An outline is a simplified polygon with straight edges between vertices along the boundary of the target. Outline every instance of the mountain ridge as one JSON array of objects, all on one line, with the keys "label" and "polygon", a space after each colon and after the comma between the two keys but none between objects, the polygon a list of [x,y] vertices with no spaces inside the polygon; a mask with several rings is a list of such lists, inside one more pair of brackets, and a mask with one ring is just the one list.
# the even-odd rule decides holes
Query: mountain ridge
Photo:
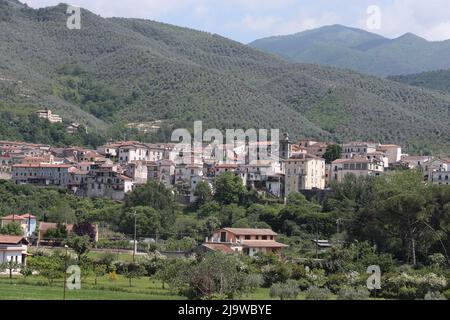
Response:
[{"label": "mountain ridge", "polygon": [[440,41],[429,41],[411,33],[406,33],[396,38],[391,39],[360,29],[337,25],[333,25],[305,31],[291,35],[270,37],[257,40],[247,44],[251,47],[275,54],[290,61],[302,63],[314,63],[348,69],[367,74],[385,77],[390,75],[407,74],[450,68],[450,59],[446,58],[450,49],[450,40]]}]

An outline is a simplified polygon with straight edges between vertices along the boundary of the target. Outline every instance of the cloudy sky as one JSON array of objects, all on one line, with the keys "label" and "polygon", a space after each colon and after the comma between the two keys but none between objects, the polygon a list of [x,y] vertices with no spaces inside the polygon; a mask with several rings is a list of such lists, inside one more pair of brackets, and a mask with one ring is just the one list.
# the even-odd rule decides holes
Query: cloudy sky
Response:
[{"label": "cloudy sky", "polygon": [[150,19],[168,23],[216,33],[244,43],[267,36],[289,34],[330,24],[341,24],[366,29],[369,16],[367,10],[369,6],[375,5],[380,8],[380,28],[372,31],[391,38],[396,37],[408,32],[412,32],[429,40],[441,40],[450,39],[450,15],[449,0],[293,0],[66,0],[20,0],[35,8],[55,5],[61,2],[67,2],[90,10],[105,17],[129,17]]}]

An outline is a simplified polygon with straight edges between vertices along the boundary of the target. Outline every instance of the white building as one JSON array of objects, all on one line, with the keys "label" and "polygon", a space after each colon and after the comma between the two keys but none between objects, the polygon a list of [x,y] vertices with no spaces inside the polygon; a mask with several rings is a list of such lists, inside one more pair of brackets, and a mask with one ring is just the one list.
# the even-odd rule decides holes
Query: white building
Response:
[{"label": "white building", "polygon": [[47,109],[43,109],[45,110],[38,110],[36,113],[40,119],[41,118],[46,119],[52,123],[62,123],[62,117],[56,114],[53,114],[51,110]]},{"label": "white building", "polygon": [[148,180],[152,180],[157,181],[162,183],[166,186],[170,186],[174,184],[175,176],[175,164],[170,160],[161,160],[156,162],[147,162],[147,176]]},{"label": "white building", "polygon": [[419,168],[417,167],[424,169],[427,163],[428,163],[433,160],[433,156],[402,156],[401,161],[401,162],[409,168],[412,169]]},{"label": "white building", "polygon": [[87,196],[95,198],[109,198],[113,200],[123,200],[126,193],[132,191],[134,184],[132,178],[125,176],[118,170],[117,166],[105,165],[92,166],[88,179],[87,186]]},{"label": "white building", "polygon": [[425,180],[430,181],[428,182],[433,182],[434,177],[434,173],[439,172],[441,172],[450,171],[450,164],[448,159],[444,159],[436,158],[425,163],[423,170]]},{"label": "white building", "polygon": [[380,144],[377,150],[382,152],[385,153],[386,157],[387,157],[390,164],[397,163],[401,160],[402,152],[402,147],[398,145],[394,144]]},{"label": "white building", "polygon": [[240,166],[240,169],[247,174],[247,181],[251,183],[260,182],[264,182],[271,176],[282,173],[281,164],[279,160],[253,160],[248,165]]},{"label": "white building", "polygon": [[450,185],[450,171],[437,171],[432,173],[430,177],[430,180],[433,184],[438,185]]},{"label": "white building", "polygon": [[0,264],[5,263],[11,261],[15,262],[19,264],[26,264],[28,241],[24,237],[20,236],[16,236],[0,235]]},{"label": "white building", "polygon": [[134,183],[137,184],[144,184],[147,182],[148,178],[148,172],[147,161],[133,161],[135,162],[128,163],[125,168],[125,175],[133,179]]},{"label": "white building", "polygon": [[148,160],[148,161],[152,161],[154,162],[162,160],[167,158],[168,160],[170,151],[165,145],[151,144],[147,145],[149,153]]},{"label": "white building", "polygon": [[364,156],[370,153],[372,153],[376,152],[379,145],[375,143],[367,142],[350,142],[343,145],[342,156],[343,159],[350,159],[359,156]]},{"label": "white building", "polygon": [[381,175],[384,171],[384,166],[383,162],[376,159],[377,158],[368,159],[365,157],[358,157],[351,159],[340,159],[336,160],[332,163],[330,175],[331,180],[338,180],[340,183],[347,174],[352,174],[358,176],[377,176]]},{"label": "white building", "polygon": [[118,159],[120,163],[128,163],[136,161],[145,161],[149,160],[149,150],[147,146],[143,144],[135,143],[125,143],[118,147]]},{"label": "white building", "polygon": [[203,166],[198,164],[191,164],[187,165],[183,164],[178,164],[175,169],[175,184],[183,184],[189,187],[189,201],[192,203],[196,201],[195,193],[197,186],[203,179]]},{"label": "white building", "polygon": [[17,164],[13,166],[12,173],[12,179],[18,184],[32,184],[44,186],[55,186],[68,187],[70,180],[70,172],[71,165],[61,164],[44,164]]},{"label": "white building", "polygon": [[293,192],[298,192],[302,190],[325,189],[325,160],[315,156],[307,154],[303,154],[296,158],[292,158],[284,161],[285,171],[285,196],[287,196]]}]

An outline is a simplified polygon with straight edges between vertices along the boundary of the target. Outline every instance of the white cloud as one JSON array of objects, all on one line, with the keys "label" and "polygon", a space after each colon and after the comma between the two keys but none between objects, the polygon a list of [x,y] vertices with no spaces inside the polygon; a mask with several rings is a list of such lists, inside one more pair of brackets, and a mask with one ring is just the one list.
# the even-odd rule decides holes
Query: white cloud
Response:
[{"label": "white cloud", "polygon": [[239,21],[226,24],[226,28],[238,30],[242,30],[253,31],[265,36],[281,35],[285,35],[299,32],[310,29],[316,28],[325,25],[329,25],[339,23],[342,21],[341,17],[333,13],[325,13],[317,18],[307,16],[304,14],[300,13],[292,18],[286,19],[281,16],[255,16],[248,14]]},{"label": "white cloud", "polygon": [[[436,41],[450,39],[450,14],[447,9],[448,7],[448,0],[434,0],[430,1],[416,0],[393,0],[390,4],[380,5],[381,11],[381,29],[376,32],[388,37],[394,38],[410,32],[422,37],[431,41]],[[362,16],[356,21],[355,26],[362,28],[366,28],[366,16]]]}]

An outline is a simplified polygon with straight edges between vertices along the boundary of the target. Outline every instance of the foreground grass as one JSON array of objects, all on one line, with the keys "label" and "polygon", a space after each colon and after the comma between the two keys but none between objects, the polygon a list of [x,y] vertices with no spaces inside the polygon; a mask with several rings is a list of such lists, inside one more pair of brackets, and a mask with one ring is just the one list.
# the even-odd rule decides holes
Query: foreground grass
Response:
[{"label": "foreground grass", "polygon": [[[66,290],[66,299],[69,300],[186,300],[186,298],[172,293],[170,290],[162,288],[162,283],[145,277],[138,279],[133,279],[131,288],[127,279],[119,275],[116,281],[111,281],[108,276],[100,277],[96,286],[94,277],[88,277],[82,283],[81,290]],[[0,300],[63,300],[63,279],[57,279],[50,285],[46,279],[39,276],[33,276],[25,278],[18,276],[12,279],[5,276],[0,276]],[[255,292],[238,297],[238,299],[255,301],[262,300],[271,300],[268,288],[258,288]],[[297,300],[305,300],[305,296],[302,292],[297,298]],[[333,296],[333,301],[338,297]]]},{"label": "foreground grass", "polygon": [[[108,277],[103,277],[98,279],[98,284],[94,286],[94,278],[88,278],[82,285],[81,290],[66,290],[66,299],[69,300],[182,300],[186,298],[172,294],[168,289],[162,289],[161,283],[155,281],[151,281],[147,278],[137,279],[133,279],[132,283],[132,287],[129,287],[128,279],[119,276],[117,281],[111,282]],[[0,300],[63,300],[63,280],[55,280],[52,284],[48,284],[47,280],[37,276],[33,276],[26,279],[22,278],[9,279],[4,277],[0,277]]]},{"label": "foreground grass", "polygon": [[[66,299],[69,300],[185,300],[186,298],[172,293],[167,288],[163,290],[162,285],[159,281],[149,280],[149,278],[133,279],[131,288],[127,279],[119,275],[116,281],[112,282],[108,276],[98,278],[98,285],[93,284],[95,281],[93,277],[88,277],[82,283],[82,290],[66,290]],[[0,300],[63,300],[63,279],[56,280],[51,284],[44,278],[37,276],[25,278],[16,276],[13,280],[4,276],[0,278]],[[269,289],[263,288],[259,288],[253,293],[242,296],[240,299],[247,300],[270,300]]]}]

